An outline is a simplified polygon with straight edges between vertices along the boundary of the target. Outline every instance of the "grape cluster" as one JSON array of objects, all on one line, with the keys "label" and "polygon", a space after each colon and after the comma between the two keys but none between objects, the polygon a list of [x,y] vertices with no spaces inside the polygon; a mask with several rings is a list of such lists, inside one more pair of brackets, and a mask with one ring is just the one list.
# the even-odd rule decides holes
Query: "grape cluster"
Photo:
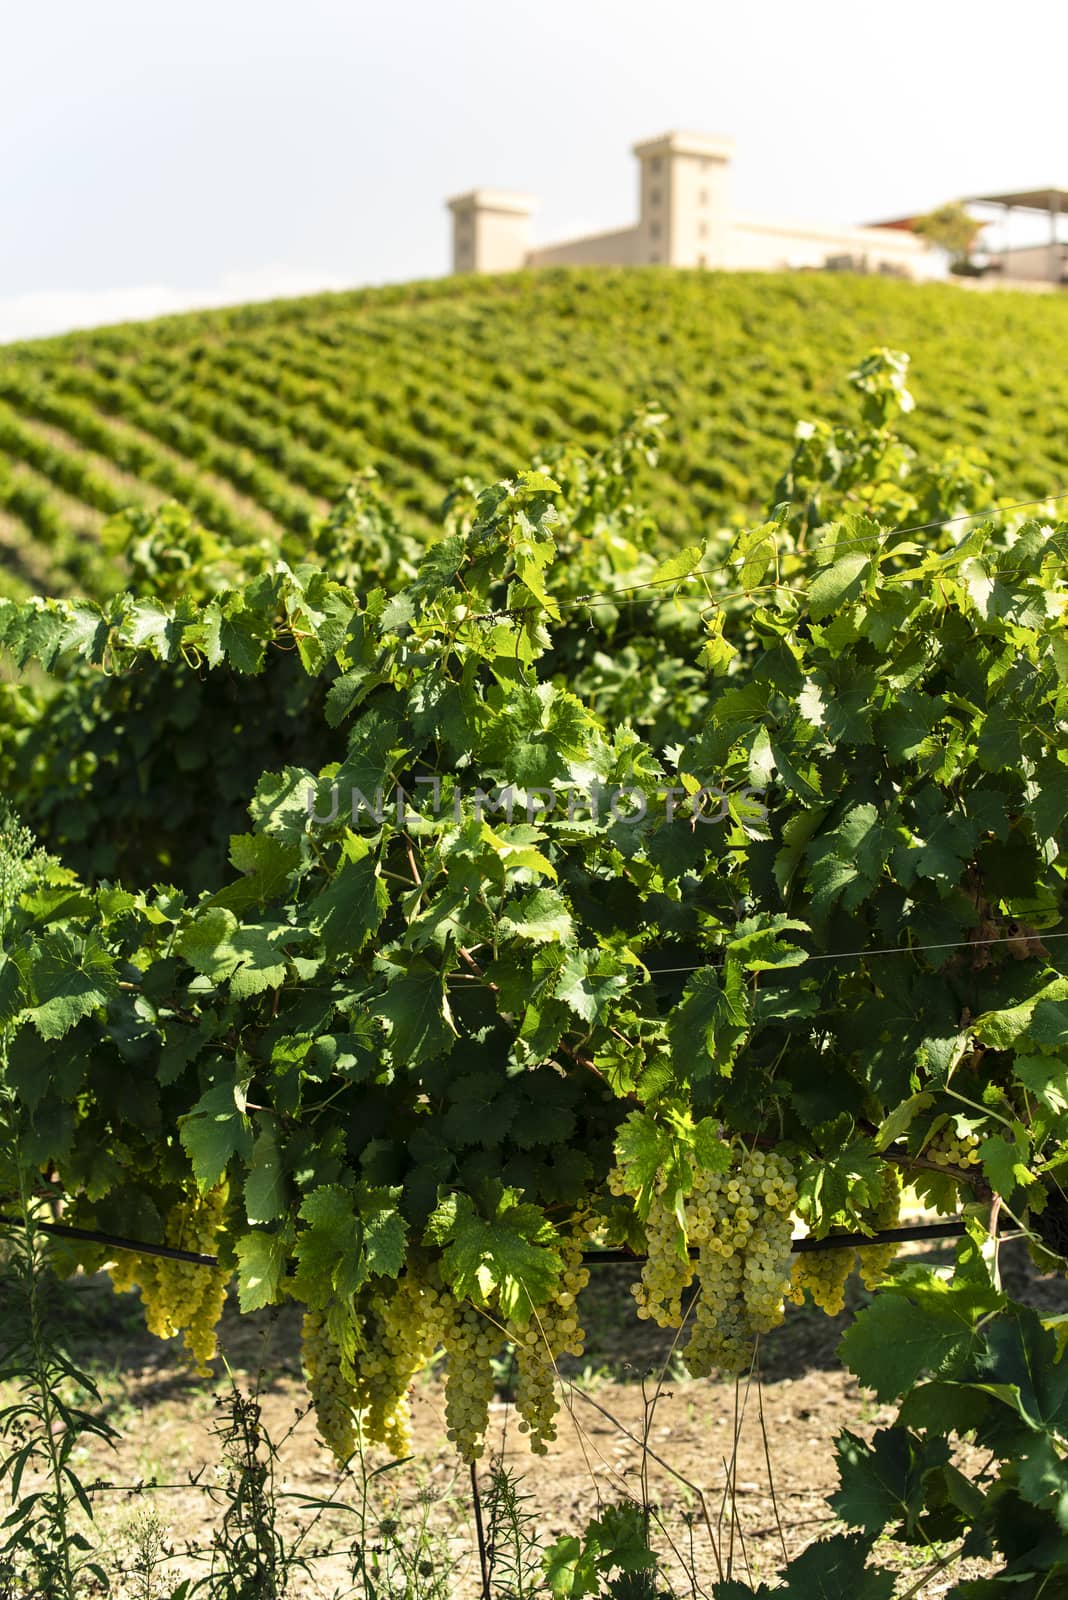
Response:
[{"label": "grape cluster", "polygon": [[106,1265],[114,1293],[124,1293],[133,1289],[137,1283],[139,1267],[142,1258],[134,1251],[123,1250],[117,1260]]},{"label": "grape cluster", "polygon": [[330,1329],[327,1311],[310,1308],[305,1312],[302,1326],[301,1359],[316,1415],[318,1431],[323,1441],[342,1464],[352,1455],[356,1442],[355,1412],[356,1408],[356,1393],[345,1373],[341,1350]]},{"label": "grape cluster", "polygon": [[692,1328],[683,1353],[689,1371],[696,1377],[706,1376],[715,1368],[732,1373],[742,1371],[752,1351],[755,1332],[749,1320],[744,1295],[744,1269],[741,1255],[733,1251],[724,1256],[710,1250],[707,1257],[702,1250],[701,1267],[701,1292],[695,1308]]},{"label": "grape cluster", "polygon": [[[793,1210],[798,1198],[791,1163],[778,1154],[749,1149],[737,1139],[731,1146],[729,1163],[724,1171],[696,1170],[679,1218],[669,1201],[666,1176],[659,1174],[646,1225],[647,1258],[634,1291],[639,1317],[653,1318],[661,1326],[680,1327],[683,1321],[682,1297],[696,1275],[701,1286],[691,1334],[683,1354],[691,1371],[700,1376],[715,1368],[737,1372],[746,1364],[755,1335],[778,1325],[783,1319],[783,1296],[789,1289]],[[626,1173],[617,1168],[609,1177],[609,1190],[616,1195],[627,1193]],[[697,1246],[696,1262],[688,1253],[691,1246]]]},{"label": "grape cluster", "polygon": [[[896,1226],[900,1219],[900,1204],[902,1192],[902,1183],[899,1169],[892,1162],[884,1166],[879,1203],[863,1218],[876,1232]],[[884,1278],[888,1268],[897,1255],[899,1246],[893,1243],[866,1246],[859,1250],[860,1276],[865,1288],[873,1291]]]},{"label": "grape cluster", "polygon": [[317,1416],[320,1435],[342,1463],[354,1449],[358,1426],[369,1443],[384,1444],[396,1458],[411,1454],[410,1386],[444,1335],[454,1304],[438,1282],[436,1286],[413,1264],[397,1282],[389,1281],[364,1289],[349,1305],[335,1304],[328,1313],[310,1308],[304,1319],[303,1359]]},{"label": "grape cluster", "polygon": [[[119,1293],[139,1285],[148,1331],[166,1340],[180,1333],[200,1375],[206,1376],[217,1349],[216,1328],[222,1312],[230,1273],[225,1269],[164,1258],[125,1252],[109,1269],[113,1287]],[[169,1247],[213,1255],[224,1218],[228,1195],[226,1184],[202,1194],[190,1195],[172,1207],[165,1218],[164,1241]]]},{"label": "grape cluster", "polygon": [[532,1453],[546,1455],[549,1442],[556,1438],[555,1418],[558,1407],[556,1389],[556,1360],[561,1354],[582,1355],[585,1335],[579,1323],[576,1299],[589,1280],[589,1272],[583,1265],[583,1251],[589,1228],[584,1218],[577,1218],[558,1244],[564,1267],[556,1291],[547,1305],[539,1308],[529,1323],[522,1327],[511,1324],[508,1331],[515,1345],[517,1373],[516,1407],[520,1415],[519,1431],[528,1434]]},{"label": "grape cluster", "polygon": [[470,1303],[457,1301],[446,1292],[441,1299],[444,1313],[443,1341],[448,1361],[446,1380],[446,1434],[464,1461],[470,1463],[481,1458],[495,1384],[492,1362],[502,1343],[501,1329],[491,1317]]},{"label": "grape cluster", "polygon": [[309,1309],[304,1322],[304,1363],[323,1439],[342,1461],[351,1454],[359,1427],[368,1442],[385,1445],[396,1458],[412,1453],[408,1395],[412,1381],[440,1343],[446,1351],[446,1422],[448,1436],[465,1462],[480,1459],[495,1385],[493,1362],[507,1332],[516,1344],[520,1430],[529,1434],[532,1450],[542,1455],[555,1435],[555,1360],[560,1354],[582,1354],[584,1332],[579,1324],[576,1298],[589,1279],[581,1258],[590,1226],[585,1218],[575,1218],[559,1242],[564,1267],[553,1299],[536,1310],[529,1324],[502,1326],[498,1311],[458,1300],[441,1279],[438,1267],[410,1262],[400,1280],[365,1288],[348,1308],[334,1307],[330,1315]]},{"label": "grape cluster", "polygon": [[751,1357],[754,1337],[779,1325],[784,1317],[783,1300],[789,1289],[793,1214],[797,1193],[791,1163],[773,1152],[751,1151],[736,1140],[732,1147],[730,1164],[725,1172],[699,1173],[686,1206],[687,1232],[699,1248],[697,1271],[701,1290],[694,1317],[694,1325],[683,1354],[691,1372],[700,1377],[715,1368],[728,1372],[740,1372]]},{"label": "grape cluster", "polygon": [[798,1305],[803,1304],[806,1289],[815,1304],[829,1315],[837,1315],[844,1309],[846,1285],[853,1269],[856,1252],[851,1248],[801,1252],[794,1261],[792,1275],[792,1286],[789,1298]]},{"label": "grape cluster", "polygon": [[[661,1174],[657,1191],[653,1196],[645,1226],[646,1253],[639,1280],[632,1287],[638,1317],[643,1320],[652,1319],[661,1327],[679,1327],[682,1320],[682,1296],[694,1279],[694,1265],[687,1252],[687,1233],[679,1221],[675,1211],[665,1198],[666,1179]],[[611,1193],[621,1194],[625,1191],[610,1181]]]},{"label": "grape cluster", "polygon": [[443,1327],[440,1296],[412,1268],[396,1284],[362,1297],[357,1312],[355,1332],[357,1346],[352,1375],[353,1399],[370,1442],[384,1444],[396,1458],[409,1455],[412,1447],[408,1394],[414,1377],[423,1368],[432,1353]]},{"label": "grape cluster", "polygon": [[945,1124],[926,1147],[924,1154],[938,1165],[944,1167],[955,1167],[967,1170],[980,1164],[982,1158],[980,1137],[974,1133],[958,1134],[951,1120]]},{"label": "grape cluster", "polygon": [[[837,1315],[844,1309],[846,1284],[859,1258],[861,1280],[866,1288],[873,1291],[881,1282],[900,1248],[896,1243],[800,1252],[794,1262],[790,1298],[797,1305],[803,1304],[806,1289],[815,1304],[829,1315]],[[902,1184],[899,1168],[887,1162],[882,1169],[879,1194],[876,1204],[859,1209],[857,1219],[874,1233],[895,1226],[899,1221]]]}]

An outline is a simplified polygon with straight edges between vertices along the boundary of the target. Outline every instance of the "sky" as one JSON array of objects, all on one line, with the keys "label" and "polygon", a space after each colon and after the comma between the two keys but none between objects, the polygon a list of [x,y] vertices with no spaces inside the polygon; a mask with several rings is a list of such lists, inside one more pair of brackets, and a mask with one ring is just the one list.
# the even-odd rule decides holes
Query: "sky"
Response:
[{"label": "sky", "polygon": [[0,340],[208,304],[441,275],[448,266],[447,196],[481,185],[520,189],[537,195],[536,244],[627,224],[637,214],[633,141],[675,128],[734,137],[733,202],[740,211],[834,223],[916,213],[959,195],[1068,182],[1068,127],[1063,116],[1064,9],[1045,0],[896,0],[889,6],[854,0],[450,0],[52,0],[0,0]]}]

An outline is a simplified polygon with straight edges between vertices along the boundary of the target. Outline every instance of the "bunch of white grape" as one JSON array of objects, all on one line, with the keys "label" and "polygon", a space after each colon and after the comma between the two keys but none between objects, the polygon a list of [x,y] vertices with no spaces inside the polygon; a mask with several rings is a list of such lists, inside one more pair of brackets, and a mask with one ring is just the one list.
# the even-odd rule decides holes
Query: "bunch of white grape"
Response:
[{"label": "bunch of white grape", "polygon": [[724,1173],[698,1173],[686,1207],[688,1230],[699,1248],[698,1273],[701,1289],[690,1337],[683,1353],[690,1370],[699,1377],[714,1369],[739,1372],[751,1357],[754,1337],[781,1324],[784,1314],[783,1299],[789,1289],[793,1212],[798,1197],[791,1164],[778,1154],[747,1149],[740,1140],[732,1144],[730,1165]]},{"label": "bunch of white grape", "polygon": [[[869,1290],[875,1289],[883,1279],[899,1248],[896,1242],[805,1251],[798,1254],[794,1261],[790,1299],[798,1305],[803,1304],[806,1290],[815,1304],[829,1315],[837,1315],[844,1309],[846,1285],[859,1259],[861,1280]],[[857,1219],[874,1233],[896,1226],[899,1220],[902,1183],[899,1168],[889,1161],[882,1169],[878,1199],[875,1204],[859,1208]]]},{"label": "bunch of white grape", "polygon": [[346,1310],[336,1305],[330,1315],[310,1309],[304,1319],[304,1362],[322,1437],[342,1462],[351,1455],[358,1429],[369,1443],[384,1444],[396,1458],[412,1453],[408,1396],[413,1379],[441,1344],[446,1351],[446,1422],[448,1436],[465,1462],[481,1458],[495,1384],[493,1361],[507,1335],[515,1342],[518,1373],[517,1407],[533,1450],[542,1455],[555,1435],[555,1362],[561,1354],[581,1355],[585,1333],[579,1324],[576,1298],[589,1280],[582,1256],[591,1223],[582,1216],[574,1218],[558,1242],[564,1268],[549,1303],[536,1308],[529,1323],[504,1325],[493,1303],[484,1309],[458,1299],[442,1281],[439,1268],[410,1262],[400,1279],[364,1289]]},{"label": "bunch of white grape", "polygon": [[481,1458],[495,1384],[493,1361],[502,1344],[501,1328],[491,1315],[466,1302],[459,1301],[446,1292],[442,1295],[443,1325],[442,1339],[448,1360],[446,1379],[446,1419],[447,1435],[464,1461],[470,1463]]},{"label": "bunch of white grape", "polygon": [[[201,1376],[208,1374],[208,1363],[216,1355],[216,1329],[224,1304],[229,1272],[225,1269],[124,1251],[122,1257],[108,1268],[115,1291],[122,1292],[138,1284],[150,1333],[167,1340],[180,1332]],[[203,1194],[190,1196],[173,1206],[165,1218],[164,1241],[168,1246],[201,1254],[215,1254],[229,1193],[223,1184]]]},{"label": "bunch of white grape", "polygon": [[556,1360],[561,1354],[582,1355],[585,1335],[579,1323],[576,1298],[589,1281],[589,1272],[583,1265],[583,1253],[589,1225],[582,1217],[574,1219],[570,1230],[558,1241],[564,1269],[552,1299],[543,1307],[539,1307],[526,1326],[509,1325],[509,1333],[515,1345],[517,1373],[516,1406],[520,1416],[519,1431],[528,1434],[532,1453],[546,1455],[549,1442],[556,1438],[555,1418],[558,1407],[556,1388]]},{"label": "bunch of white grape", "polygon": [[851,1248],[799,1252],[793,1263],[792,1284],[789,1298],[798,1305],[803,1304],[806,1289],[815,1304],[829,1315],[837,1315],[844,1309],[846,1285],[855,1264],[856,1252]]},{"label": "bunch of white grape", "polygon": [[982,1159],[981,1140],[975,1133],[969,1132],[962,1135],[956,1132],[953,1122],[949,1121],[943,1126],[924,1150],[925,1156],[940,1166],[948,1168],[957,1167],[966,1171],[979,1165]]},{"label": "bunch of white grape", "polygon": [[302,1364],[315,1410],[318,1430],[323,1441],[341,1463],[347,1461],[354,1451],[356,1442],[356,1392],[345,1373],[341,1350],[330,1329],[326,1311],[309,1307],[303,1318],[301,1352]]},{"label": "bunch of white grape", "polygon": [[[652,1319],[661,1327],[679,1327],[682,1320],[682,1296],[694,1279],[694,1264],[687,1251],[688,1233],[681,1227],[675,1211],[664,1197],[666,1184],[662,1174],[645,1223],[645,1239],[646,1253],[639,1280],[632,1287],[638,1317],[643,1320]],[[624,1190],[613,1186],[610,1178],[610,1191],[620,1195]]]},{"label": "bunch of white grape", "polygon": [[[792,1217],[797,1197],[792,1165],[781,1155],[749,1149],[737,1138],[730,1145],[728,1166],[720,1172],[698,1168],[682,1205],[682,1221],[668,1201],[666,1176],[659,1174],[646,1225],[647,1257],[634,1292],[640,1316],[651,1317],[662,1326],[680,1327],[683,1321],[682,1298],[696,1275],[701,1285],[692,1332],[684,1353],[691,1370],[700,1375],[716,1367],[737,1372],[746,1363],[755,1335],[778,1325],[783,1319],[783,1296],[789,1290]],[[619,1195],[627,1192],[626,1174],[618,1167],[609,1177],[610,1192]],[[696,1247],[696,1262],[689,1254]]]},{"label": "bunch of white grape", "polygon": [[723,1256],[710,1248],[701,1258],[701,1292],[695,1308],[692,1327],[684,1352],[686,1364],[693,1376],[702,1378],[717,1368],[727,1372],[741,1371],[752,1351],[755,1332],[748,1317],[743,1289],[744,1269],[742,1255],[732,1251]]},{"label": "bunch of white grape", "polygon": [[[869,1213],[865,1213],[864,1219],[876,1232],[897,1226],[900,1219],[900,1207],[902,1188],[900,1172],[896,1165],[887,1162],[883,1170],[881,1192],[879,1202]],[[858,1251],[861,1279],[866,1289],[874,1290],[885,1277],[888,1267],[895,1258],[900,1247],[894,1243],[864,1246]]]},{"label": "bunch of white grape", "polygon": [[384,1444],[397,1458],[411,1454],[411,1434],[408,1395],[414,1377],[427,1364],[440,1335],[441,1318],[436,1313],[437,1293],[422,1282],[418,1273],[410,1268],[399,1281],[361,1297],[354,1327],[356,1350],[353,1362],[352,1383],[355,1408],[362,1413],[361,1422],[369,1442]]}]

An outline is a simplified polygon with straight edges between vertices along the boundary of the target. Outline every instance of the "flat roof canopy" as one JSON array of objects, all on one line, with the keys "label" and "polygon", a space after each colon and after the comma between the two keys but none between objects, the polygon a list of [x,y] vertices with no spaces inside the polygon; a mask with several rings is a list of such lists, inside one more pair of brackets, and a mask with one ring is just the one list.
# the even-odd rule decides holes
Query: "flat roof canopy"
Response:
[{"label": "flat roof canopy", "polygon": [[995,204],[1016,208],[1048,212],[1054,210],[1068,214],[1068,190],[1052,187],[1045,189],[1037,189],[997,194],[974,195],[967,198],[971,203],[982,204]]}]

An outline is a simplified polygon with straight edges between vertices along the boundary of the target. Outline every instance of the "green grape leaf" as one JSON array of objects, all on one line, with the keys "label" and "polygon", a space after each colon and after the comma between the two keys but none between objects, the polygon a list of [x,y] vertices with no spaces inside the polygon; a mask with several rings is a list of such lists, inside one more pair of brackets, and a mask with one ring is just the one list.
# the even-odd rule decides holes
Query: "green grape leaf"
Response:
[{"label": "green grape leaf", "polygon": [[25,983],[33,1000],[26,1012],[41,1037],[46,1040],[60,1040],[80,1021],[106,1004],[117,988],[116,965],[95,930],[82,940],[62,928],[46,932],[39,942],[31,946],[24,968]]},{"label": "green grape leaf", "polygon": [[597,1564],[602,1572],[618,1571],[624,1573],[649,1572],[657,1566],[657,1557],[650,1548],[646,1516],[642,1506],[623,1503],[605,1505],[599,1517],[590,1521],[586,1530],[586,1542],[598,1550]]},{"label": "green grape leaf", "polygon": [[336,1296],[347,1300],[367,1281],[370,1269],[364,1251],[362,1227],[357,1212],[355,1195],[337,1186],[323,1185],[304,1197],[298,1215],[308,1225],[297,1233],[294,1253],[297,1265],[293,1281],[293,1292],[309,1305],[320,1309]]},{"label": "green grape leaf", "polygon": [[[1017,1052],[1014,1058],[1012,1069],[1014,1077],[1049,1111],[1056,1116],[1068,1110],[1068,1074],[1063,1060],[1059,1057],[1045,1055],[1023,1054]],[[1033,1019],[1029,1029],[1030,1036],[1034,1037],[1035,1023]],[[1036,1009],[1036,1017],[1041,1007]]]},{"label": "green grape leaf", "polygon": [[922,1430],[933,1435],[962,1435],[975,1431],[982,1423],[990,1408],[988,1399],[967,1384],[942,1380],[933,1380],[913,1386],[900,1405],[897,1421],[903,1426]]},{"label": "green grape leaf", "polygon": [[448,1010],[442,975],[424,962],[413,962],[407,973],[391,981],[385,992],[370,1003],[370,1011],[387,1025],[389,1051],[397,1067],[413,1068],[421,1062],[448,1051],[455,1041],[456,1034],[447,1021]]},{"label": "green grape leaf", "polygon": [[[819,1236],[835,1223],[850,1221],[852,1207],[877,1205],[881,1190],[883,1165],[869,1139],[851,1137],[849,1119],[841,1116],[835,1123],[821,1130],[821,1148],[819,1154],[802,1158],[798,1183],[799,1211]],[[843,1142],[836,1147],[839,1137]]]},{"label": "green grape leaf", "polygon": [[995,1191],[1010,1200],[1017,1187],[1035,1182],[1035,1176],[1029,1169],[1030,1148],[1026,1136],[1021,1129],[1021,1134],[1011,1142],[1000,1132],[984,1139],[980,1147],[984,1174]]},{"label": "green grape leaf", "polygon": [[350,960],[358,954],[381,923],[389,904],[388,887],[379,873],[374,857],[369,854],[362,859],[346,861],[328,886],[310,902],[308,909],[309,927],[321,936],[327,957],[331,961]]},{"label": "green grape leaf", "polygon": [[670,1132],[646,1113],[633,1111],[624,1120],[617,1133],[615,1146],[617,1162],[624,1175],[628,1191],[635,1196],[639,1215],[646,1214],[656,1187],[657,1178],[662,1168],[672,1155],[674,1144]]},{"label": "green grape leaf", "polygon": [[919,1440],[898,1426],[877,1430],[868,1443],[845,1429],[836,1443],[840,1486],[829,1502],[836,1515],[847,1525],[875,1534],[892,1524],[902,1523],[906,1534],[913,1533],[924,1504],[926,1472],[949,1462],[949,1442],[943,1439]]},{"label": "green grape leaf", "polygon": [[204,1093],[186,1116],[179,1119],[179,1140],[189,1156],[196,1179],[202,1191],[213,1187],[220,1182],[232,1158],[236,1156],[246,1162],[252,1158],[253,1140],[250,1120],[246,1112],[244,1088],[232,1078],[218,1083]]},{"label": "green grape leaf", "polygon": [[624,973],[596,970],[606,962],[600,952],[571,948],[560,968],[554,991],[555,997],[584,1022],[592,1026],[603,1018],[611,1002],[626,990],[629,980]]},{"label": "green grape leaf", "polygon": [[315,800],[320,786],[316,777],[306,769],[287,765],[281,774],[268,772],[263,774],[256,786],[255,794],[248,808],[256,830],[291,845],[299,845],[307,835],[312,807],[309,806],[309,795]]},{"label": "green grape leaf", "polygon": [[1050,982],[1038,993],[1010,1007],[984,1012],[971,1023],[972,1032],[977,1039],[997,1050],[1010,1050],[1020,1037],[1028,1032],[1033,1017],[1041,1003],[1068,1000],[1068,978],[1058,977]]},{"label": "green grape leaf", "polygon": [[264,926],[243,925],[232,937],[229,945],[239,960],[230,978],[230,993],[235,1000],[243,1000],[260,994],[268,989],[279,988],[286,980],[288,969],[286,957],[270,939]]},{"label": "green grape leaf", "polygon": [[246,1214],[250,1223],[265,1223],[277,1220],[284,1215],[287,1203],[287,1180],[278,1143],[277,1132],[273,1119],[269,1122],[261,1118],[262,1125],[253,1145],[251,1162],[244,1187]]},{"label": "green grape leaf", "polygon": [[439,1204],[428,1224],[426,1239],[442,1248],[442,1273],[457,1297],[483,1306],[495,1290],[503,1317],[526,1324],[538,1306],[547,1302],[563,1267],[555,1245],[555,1233],[538,1206],[520,1202],[515,1192],[506,1190],[491,1221],[478,1214],[470,1197],[461,1193],[447,1195]]},{"label": "green grape leaf", "polygon": [[239,1236],[235,1243],[237,1262],[237,1284],[239,1304],[242,1314],[278,1303],[288,1255],[288,1247],[283,1235],[254,1230]]},{"label": "green grape leaf", "polygon": [[240,1000],[283,985],[287,972],[286,958],[271,941],[264,925],[240,925],[234,913],[224,907],[213,907],[201,913],[184,931],[177,943],[178,950],[197,970],[217,984],[229,981],[233,996]]},{"label": "green grape leaf", "polygon": [[176,948],[197,971],[217,982],[226,981],[237,967],[240,958],[229,942],[241,924],[234,913],[221,906],[205,911],[192,921],[177,941]]},{"label": "green grape leaf", "polygon": [[542,1555],[542,1567],[549,1589],[556,1600],[584,1600],[588,1596],[597,1595],[601,1590],[600,1574],[597,1562],[597,1546],[579,1540],[575,1535],[565,1535],[556,1540]]},{"label": "green grape leaf", "polygon": [[871,569],[870,555],[862,551],[855,551],[840,558],[830,566],[818,572],[809,585],[808,594],[808,608],[811,616],[818,621],[859,597],[863,593],[865,582]]},{"label": "green grape leaf", "polygon": [[703,562],[704,550],[702,546],[688,546],[680,550],[659,564],[649,581],[651,585],[669,584],[686,578]]},{"label": "green grape leaf", "polygon": [[377,1199],[373,1195],[360,1206],[364,1232],[363,1238],[367,1269],[371,1274],[395,1278],[400,1274],[407,1252],[408,1234],[404,1219],[397,1209],[392,1197]]},{"label": "green grape leaf", "polygon": [[573,936],[573,924],[567,901],[555,890],[538,890],[510,902],[508,910],[498,923],[498,933],[501,938],[513,937],[537,943],[568,942]]},{"label": "green grape leaf", "polygon": [[236,834],[231,837],[229,857],[234,868],[245,876],[256,899],[262,904],[283,896],[287,890],[290,877],[300,863],[300,852],[297,846],[284,843],[266,834]]},{"label": "green grape leaf", "polygon": [[1047,1508],[1052,1512],[1061,1534],[1068,1533],[1068,1464],[1061,1449],[1049,1433],[1042,1433],[1028,1445],[1018,1460],[1017,1478],[1022,1498],[1034,1506]]},{"label": "green grape leaf", "polygon": [[239,674],[253,675],[262,670],[267,644],[273,633],[271,618],[265,613],[247,606],[241,594],[232,594],[220,608],[218,624],[218,644],[225,657]]},{"label": "green grape leaf", "polygon": [[688,978],[682,999],[672,1012],[667,1025],[672,1057],[680,1081],[699,1081],[714,1069],[721,1076],[730,1076],[736,1055],[748,1032],[749,1024],[749,1001],[745,983],[745,969],[740,962],[728,959],[723,971],[723,981],[713,967],[704,967]]},{"label": "green grape leaf", "polygon": [[1036,1044],[1048,1047],[1061,1047],[1068,1044],[1068,1003],[1042,999],[1035,1007],[1027,1026],[1027,1037]]},{"label": "green grape leaf", "polygon": [[870,1537],[861,1534],[839,1535],[815,1542],[786,1566],[786,1600],[891,1600],[896,1588],[895,1574],[887,1570],[866,1565],[871,1548]]},{"label": "green grape leaf", "polygon": [[1014,1305],[1002,1316],[994,1320],[987,1330],[985,1351],[975,1363],[980,1387],[1003,1401],[1017,1413],[1030,1430],[1068,1435],[1068,1360],[1060,1357],[1055,1335],[1044,1327],[1037,1313],[1029,1307]]},{"label": "green grape leaf", "polygon": [[930,1303],[921,1305],[895,1290],[886,1289],[863,1311],[845,1335],[839,1348],[842,1359],[863,1385],[873,1390],[880,1401],[888,1402],[906,1394],[924,1372],[937,1372],[952,1357],[967,1352],[978,1344],[971,1321],[957,1310],[948,1294],[942,1307]]}]

